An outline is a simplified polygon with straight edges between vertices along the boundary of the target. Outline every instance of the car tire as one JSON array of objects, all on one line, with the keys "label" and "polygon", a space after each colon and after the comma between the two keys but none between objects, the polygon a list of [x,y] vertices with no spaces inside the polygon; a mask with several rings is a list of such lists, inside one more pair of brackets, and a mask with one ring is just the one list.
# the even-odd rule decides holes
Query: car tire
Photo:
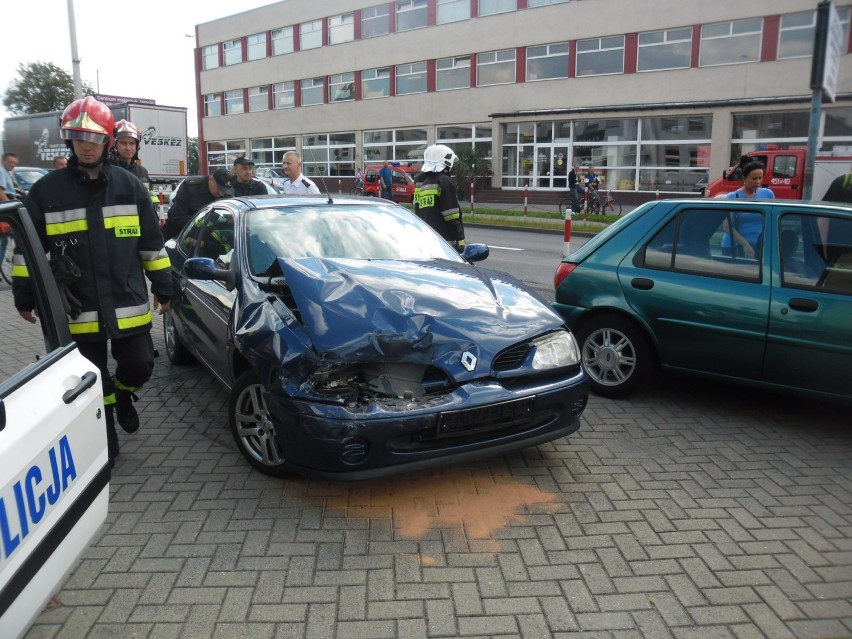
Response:
[{"label": "car tire", "polygon": [[291,474],[286,468],[283,447],[277,437],[263,395],[263,387],[253,371],[248,371],[239,376],[230,394],[228,406],[229,423],[232,435],[241,453],[250,464],[260,472],[273,477],[282,477]]},{"label": "car tire", "polygon": [[578,327],[576,334],[581,349],[583,364],[589,376],[591,389],[597,395],[612,398],[620,398],[628,396],[648,381],[655,368],[655,363],[652,347],[648,338],[641,328],[629,320],[614,314],[605,314],[591,318]]},{"label": "car tire", "polygon": [[192,363],[196,360],[193,356],[181,342],[177,332],[173,317],[173,312],[170,308],[163,316],[164,339],[167,356],[169,360],[173,365],[180,366]]}]

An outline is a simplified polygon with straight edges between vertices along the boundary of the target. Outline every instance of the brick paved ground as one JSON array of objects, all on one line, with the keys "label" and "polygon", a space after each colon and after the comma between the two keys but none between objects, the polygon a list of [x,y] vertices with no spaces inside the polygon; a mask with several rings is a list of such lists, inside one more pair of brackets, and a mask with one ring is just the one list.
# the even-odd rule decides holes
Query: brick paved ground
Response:
[{"label": "brick paved ground", "polygon": [[[121,434],[122,453],[113,477],[109,518],[103,534],[59,592],[57,607],[42,614],[26,638],[288,638],[353,639],[466,637],[583,638],[835,638],[852,636],[852,435],[848,409],[699,381],[670,379],[629,402],[592,398],[581,431],[569,438],[491,461],[380,481],[342,484],[303,479],[273,480],[248,469],[224,427],[226,394],[201,367],[172,368],[163,356],[141,398],[142,430],[134,436]],[[5,328],[4,373],[15,360],[28,362],[38,341],[13,314],[8,287],[0,284],[0,318]],[[164,352],[159,324],[154,342]]]}]

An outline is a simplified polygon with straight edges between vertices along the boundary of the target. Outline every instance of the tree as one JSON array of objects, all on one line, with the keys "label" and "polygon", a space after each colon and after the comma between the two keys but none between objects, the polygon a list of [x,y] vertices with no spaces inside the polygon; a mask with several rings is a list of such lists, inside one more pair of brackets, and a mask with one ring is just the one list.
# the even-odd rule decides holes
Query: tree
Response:
[{"label": "tree", "polygon": [[[63,69],[51,63],[36,62],[26,64],[22,63],[18,65],[19,78],[11,82],[3,98],[3,103],[10,113],[18,115],[62,110],[74,100],[73,78]],[[94,95],[94,89],[88,84],[84,82],[82,88],[84,95]]]},{"label": "tree", "polygon": [[198,137],[190,137],[188,140],[188,160],[187,175],[197,175],[199,171],[198,144]]},{"label": "tree", "polygon": [[461,145],[457,148],[454,151],[459,159],[453,164],[452,174],[455,179],[459,198],[468,191],[471,181],[486,174],[488,170],[488,163],[483,153],[469,145]]}]

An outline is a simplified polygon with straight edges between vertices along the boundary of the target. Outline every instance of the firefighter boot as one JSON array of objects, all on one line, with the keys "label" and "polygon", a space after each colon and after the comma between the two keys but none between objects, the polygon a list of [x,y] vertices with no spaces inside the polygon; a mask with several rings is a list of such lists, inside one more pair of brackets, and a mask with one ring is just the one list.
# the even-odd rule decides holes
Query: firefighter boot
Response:
[{"label": "firefighter boot", "polygon": [[133,403],[137,398],[133,392],[125,389],[117,388],[115,392],[116,403],[115,404],[115,412],[119,425],[128,433],[135,433],[139,428],[140,424],[138,415]]},{"label": "firefighter boot", "polygon": [[115,460],[119,454],[119,445],[117,433],[115,427],[114,411],[113,406],[105,406],[105,415],[107,440],[108,450],[109,466],[112,470],[115,464]]}]

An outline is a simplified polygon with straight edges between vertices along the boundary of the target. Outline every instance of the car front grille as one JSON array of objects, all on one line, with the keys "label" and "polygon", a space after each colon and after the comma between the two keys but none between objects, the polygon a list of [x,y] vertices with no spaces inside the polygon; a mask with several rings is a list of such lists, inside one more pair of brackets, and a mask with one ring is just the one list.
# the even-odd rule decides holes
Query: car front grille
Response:
[{"label": "car front grille", "polygon": [[526,358],[530,351],[531,346],[528,342],[515,345],[499,353],[494,360],[493,367],[493,371],[505,371],[514,369],[519,367]]}]

